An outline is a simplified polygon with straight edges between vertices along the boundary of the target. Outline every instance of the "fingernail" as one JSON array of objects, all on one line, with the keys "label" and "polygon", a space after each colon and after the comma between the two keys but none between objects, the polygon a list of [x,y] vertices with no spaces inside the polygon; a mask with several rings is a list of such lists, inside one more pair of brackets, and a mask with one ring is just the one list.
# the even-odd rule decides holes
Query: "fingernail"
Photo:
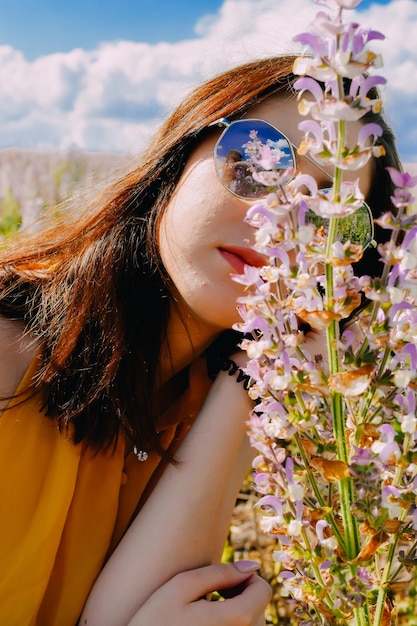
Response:
[{"label": "fingernail", "polygon": [[255,572],[256,570],[260,569],[260,565],[258,562],[250,560],[239,560],[241,561],[236,561],[234,564],[239,571],[243,573]]}]

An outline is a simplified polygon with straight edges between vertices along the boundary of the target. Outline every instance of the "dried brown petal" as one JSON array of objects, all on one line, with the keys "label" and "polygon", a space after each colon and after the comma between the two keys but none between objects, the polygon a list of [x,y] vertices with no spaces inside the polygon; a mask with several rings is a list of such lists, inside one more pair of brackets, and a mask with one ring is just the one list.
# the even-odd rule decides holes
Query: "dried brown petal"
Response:
[{"label": "dried brown petal", "polygon": [[329,376],[329,386],[331,390],[344,394],[346,396],[354,396],[361,395],[366,390],[370,383],[374,369],[374,365],[366,364],[355,370],[340,372]]},{"label": "dried brown petal", "polygon": [[391,626],[392,624],[392,610],[393,608],[391,603],[386,601],[383,610],[381,622],[381,626]]},{"label": "dried brown petal", "polygon": [[323,602],[320,602],[318,606],[316,607],[322,616],[326,619],[327,623],[333,623],[334,617],[334,613],[330,610],[327,607]]},{"label": "dried brown petal", "polygon": [[347,464],[342,461],[336,460],[331,460],[325,459],[321,457],[316,457],[310,460],[311,466],[318,470],[325,479],[330,482],[336,482],[342,478],[349,477],[350,473]]},{"label": "dried brown petal", "polygon": [[405,591],[409,590],[411,582],[412,583],[412,579],[406,579],[408,580],[404,580],[392,582],[391,581],[388,585],[389,589],[395,594],[398,594]]},{"label": "dried brown petal", "polygon": [[307,454],[312,455],[316,454],[317,452],[317,444],[314,442],[308,439],[303,439],[302,444],[304,450]]},{"label": "dried brown petal", "polygon": [[318,395],[322,396],[322,395],[326,394],[326,388],[323,384],[322,388],[321,386],[317,386],[306,383],[306,384],[300,383],[302,384],[299,384],[295,385],[294,390],[304,392],[311,395]]},{"label": "dried brown petal", "polygon": [[371,423],[367,423],[360,426],[361,431],[361,435],[359,441],[359,447],[363,448],[366,447],[370,447],[373,442],[380,439],[381,432],[378,425]]},{"label": "dried brown petal", "polygon": [[379,347],[384,348],[388,345],[389,341],[389,334],[380,334],[380,335],[373,337],[372,338],[372,343]]},{"label": "dried brown petal", "polygon": [[399,520],[395,519],[386,519],[383,524],[383,530],[390,534],[393,534],[398,532],[400,528],[405,525]]},{"label": "dried brown petal", "polygon": [[346,266],[358,261],[362,258],[364,250],[363,246],[361,245],[351,243],[347,243],[344,247],[345,247],[345,257],[341,258],[337,257],[333,257],[327,260],[333,266],[338,267],[342,266]]},{"label": "dried brown petal", "polygon": [[369,523],[370,522],[366,520],[361,524],[360,529],[361,533],[365,534],[366,535],[372,536],[375,534],[376,530],[376,529],[372,527]]},{"label": "dried brown petal", "polygon": [[297,310],[296,312],[299,318],[304,322],[310,325],[313,329],[318,330],[324,330],[329,326],[331,322],[336,321],[340,321],[343,317],[339,314],[331,311],[325,310],[322,311],[318,310],[311,311],[303,310]]},{"label": "dried brown petal", "polygon": [[373,557],[376,551],[381,545],[387,541],[388,536],[382,529],[372,537],[368,542],[362,549],[352,563],[357,563],[365,561],[370,561]]},{"label": "dried brown petal", "polygon": [[337,307],[339,313],[343,314],[343,317],[349,317],[353,311],[359,307],[361,303],[361,296],[356,292],[350,291],[342,303],[338,302]]},{"label": "dried brown petal", "polygon": [[330,507],[325,507],[327,508],[319,508],[309,511],[305,516],[309,518],[312,522],[316,522],[325,518],[325,516],[332,512]]}]

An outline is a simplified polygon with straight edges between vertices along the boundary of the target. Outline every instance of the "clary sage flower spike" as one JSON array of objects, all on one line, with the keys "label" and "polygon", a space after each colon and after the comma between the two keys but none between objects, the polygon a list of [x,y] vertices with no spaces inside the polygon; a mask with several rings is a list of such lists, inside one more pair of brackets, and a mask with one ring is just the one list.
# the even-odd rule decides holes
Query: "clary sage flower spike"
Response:
[{"label": "clary sage flower spike", "polygon": [[255,230],[255,249],[269,260],[263,268],[250,267],[233,278],[245,286],[245,295],[237,302],[242,321],[235,326],[246,335],[242,345],[249,357],[246,372],[254,382],[248,392],[256,402],[249,423],[249,437],[258,454],[253,463],[253,485],[259,495],[258,507],[263,530],[274,539],[274,579],[278,581],[277,593],[288,597],[288,623],[306,626],[388,626],[396,614],[401,623],[416,624],[414,596],[417,558],[417,345],[417,218],[407,208],[414,202],[412,191],[417,179],[391,169],[389,173],[397,188],[392,197],[392,211],[377,219],[378,224],[392,233],[389,243],[377,246],[384,269],[380,278],[354,275],[354,264],[366,254],[365,245],[348,235],[341,240],[337,237],[343,218],[355,216],[365,200],[357,182],[344,181],[345,171],[358,172],[371,159],[380,157],[384,149],[377,143],[382,131],[377,124],[362,124],[355,145],[348,149],[345,144],[346,125],[381,107],[380,98],[369,98],[369,89],[385,84],[385,79],[373,73],[382,66],[382,57],[369,48],[373,41],[383,39],[383,34],[343,20],[345,10],[357,7],[359,0],[320,0],[322,7],[308,32],[295,37],[310,52],[296,61],[294,71],[301,77],[296,81],[304,138],[298,150],[326,169],[333,168],[333,185],[330,193],[320,190],[312,176],[294,175],[293,163],[283,160],[290,169],[267,166],[280,154],[271,143],[256,153],[262,164],[261,176],[252,176],[260,190],[245,217]]}]

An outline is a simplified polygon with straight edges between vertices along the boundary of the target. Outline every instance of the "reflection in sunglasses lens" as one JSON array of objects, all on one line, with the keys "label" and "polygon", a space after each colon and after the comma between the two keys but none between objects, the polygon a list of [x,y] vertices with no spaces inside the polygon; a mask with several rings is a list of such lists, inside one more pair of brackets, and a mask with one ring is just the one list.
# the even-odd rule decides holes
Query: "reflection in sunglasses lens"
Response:
[{"label": "reflection in sunglasses lens", "polygon": [[[365,248],[372,244],[373,240],[373,221],[370,209],[364,202],[364,205],[358,209],[352,214],[346,217],[339,218],[337,226],[337,239],[342,243],[349,241],[354,244],[363,246]],[[305,217],[306,223],[311,223],[318,228],[323,226],[326,234],[328,233],[329,220],[321,217],[310,210],[306,213]]]},{"label": "reflection in sunglasses lens", "polygon": [[292,147],[285,136],[267,123],[260,120],[239,120],[230,124],[221,135],[215,147],[215,163],[217,173],[221,181],[231,192],[240,197],[250,199],[263,197],[277,189],[277,185],[264,177],[268,175],[271,179],[271,173],[287,169],[294,166],[295,159]]}]

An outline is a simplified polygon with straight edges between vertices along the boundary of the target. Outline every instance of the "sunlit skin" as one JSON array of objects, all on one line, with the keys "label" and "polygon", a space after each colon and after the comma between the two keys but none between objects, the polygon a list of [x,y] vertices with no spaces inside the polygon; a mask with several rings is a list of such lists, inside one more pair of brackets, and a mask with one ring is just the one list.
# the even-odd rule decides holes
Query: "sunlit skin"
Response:
[{"label": "sunlit skin", "polygon": [[[243,272],[242,256],[248,264],[257,265],[262,264],[262,259],[253,254],[250,249],[253,242],[253,229],[243,220],[250,203],[235,196],[223,187],[216,175],[213,154],[214,145],[221,131],[214,129],[213,135],[200,144],[189,160],[174,194],[169,203],[161,223],[160,238],[161,256],[178,293],[178,307],[181,315],[172,310],[168,331],[169,349],[169,368],[161,377],[166,378],[171,373],[178,371],[190,361],[191,346],[188,337],[192,338],[195,353],[199,353],[223,330],[231,327],[239,318],[236,308],[236,300],[242,293],[242,287],[231,279],[230,274]],[[271,97],[250,110],[246,117],[263,119],[280,129],[296,147],[300,143],[303,136],[297,125],[303,118],[299,115],[296,100],[292,98]],[[305,157],[297,157],[297,167],[300,172],[312,175],[322,189],[331,186],[331,169],[328,176]],[[346,172],[344,180],[354,180],[359,177],[361,191],[366,196],[370,187],[371,167],[369,163],[358,172]],[[357,122],[348,124],[347,145],[354,144],[361,123]]]}]

